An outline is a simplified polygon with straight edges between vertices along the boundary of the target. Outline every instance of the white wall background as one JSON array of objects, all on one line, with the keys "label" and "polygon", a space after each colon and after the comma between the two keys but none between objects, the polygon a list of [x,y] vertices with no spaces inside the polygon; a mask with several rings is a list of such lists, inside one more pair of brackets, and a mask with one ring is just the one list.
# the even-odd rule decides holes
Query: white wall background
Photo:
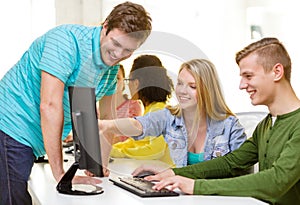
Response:
[{"label": "white wall background", "polygon": [[12,65],[15,64],[34,39],[55,25],[55,9],[53,0],[0,0],[0,23],[1,27],[0,38],[0,79]]},{"label": "white wall background", "polygon": [[[300,81],[296,79],[299,75],[300,61],[297,55],[300,51],[300,32],[297,20],[300,16],[297,6],[297,0],[188,0],[184,1],[172,0],[149,1],[145,0],[132,0],[141,4],[148,10],[153,20],[153,32],[164,32],[191,43],[201,50],[216,66],[218,70],[226,100],[231,109],[235,112],[257,110],[266,110],[266,107],[252,106],[247,93],[238,89],[239,83],[239,71],[234,59],[235,53],[254,40],[250,36],[250,25],[255,24],[261,26],[264,36],[273,36],[279,38],[286,46],[293,60],[292,83],[298,96],[300,96]],[[56,25],[66,23],[78,23],[88,25],[99,25],[114,6],[124,1],[120,0],[4,0],[0,1],[0,24],[2,28],[0,39],[0,79],[9,68],[18,60],[34,39]],[[172,52],[163,52],[158,49],[149,51],[150,53],[158,55],[174,80],[175,81],[178,68],[183,60],[180,55],[176,55],[180,49],[187,52],[192,57],[194,53],[176,41],[178,47]],[[133,59],[144,51],[141,50],[123,63],[129,71]],[[165,39],[158,42],[163,45],[169,39]]]}]

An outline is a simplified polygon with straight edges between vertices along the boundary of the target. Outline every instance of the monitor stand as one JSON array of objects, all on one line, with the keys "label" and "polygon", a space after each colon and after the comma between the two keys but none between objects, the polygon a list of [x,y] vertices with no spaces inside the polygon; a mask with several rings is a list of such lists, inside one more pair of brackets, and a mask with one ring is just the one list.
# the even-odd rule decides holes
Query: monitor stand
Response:
[{"label": "monitor stand", "polygon": [[73,190],[72,185],[72,180],[75,175],[75,174],[79,167],[79,163],[78,162],[74,162],[72,165],[64,175],[56,187],[56,188],[59,193],[71,195],[94,195],[103,193],[103,189],[99,187],[96,187],[96,189],[88,192],[79,190]]}]

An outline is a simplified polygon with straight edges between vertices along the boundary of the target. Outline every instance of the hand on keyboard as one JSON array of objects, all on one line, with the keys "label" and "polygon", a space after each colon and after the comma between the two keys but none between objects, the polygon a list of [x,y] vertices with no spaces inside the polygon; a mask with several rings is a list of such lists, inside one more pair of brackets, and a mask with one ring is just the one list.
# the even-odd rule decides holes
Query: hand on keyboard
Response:
[{"label": "hand on keyboard", "polygon": [[149,174],[149,176],[147,176],[143,177],[149,181],[159,181],[163,179],[168,177],[173,176],[175,175],[172,169],[169,169],[164,166],[163,166],[143,165],[135,169],[132,173],[132,174],[134,177],[137,176],[142,175],[140,174],[147,172],[152,173],[154,174]]},{"label": "hand on keyboard", "polygon": [[144,197],[150,197],[169,196],[177,196],[180,195],[176,192],[169,190],[166,188],[164,188],[160,190],[156,190],[152,188],[155,184],[155,183],[148,181],[142,178],[128,177],[121,177],[117,180],[109,179],[114,182],[114,184],[131,192],[139,196]]}]

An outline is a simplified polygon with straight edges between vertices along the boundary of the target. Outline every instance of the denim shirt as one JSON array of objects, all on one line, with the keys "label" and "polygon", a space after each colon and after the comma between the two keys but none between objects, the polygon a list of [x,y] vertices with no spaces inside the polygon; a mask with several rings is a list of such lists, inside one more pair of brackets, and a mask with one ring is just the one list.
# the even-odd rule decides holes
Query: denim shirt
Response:
[{"label": "denim shirt", "polygon": [[[146,136],[158,136],[163,135],[169,147],[171,157],[178,168],[187,165],[188,151],[188,136],[182,115],[179,117],[171,114],[167,108],[155,112],[151,112],[143,116],[135,117],[142,124],[143,130],[143,135],[132,137],[137,140],[143,139]],[[207,131],[204,149],[204,161],[212,159],[226,154],[238,148],[247,138],[244,127],[243,127],[235,116],[230,116],[224,120],[217,121],[207,118]]]}]

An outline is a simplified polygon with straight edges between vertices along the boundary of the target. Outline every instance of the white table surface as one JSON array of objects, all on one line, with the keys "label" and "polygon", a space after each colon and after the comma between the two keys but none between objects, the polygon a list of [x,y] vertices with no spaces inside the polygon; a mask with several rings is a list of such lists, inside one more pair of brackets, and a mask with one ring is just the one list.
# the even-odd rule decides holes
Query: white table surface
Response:
[{"label": "white table surface", "polygon": [[[213,204],[214,205],[218,204],[227,205],[264,205],[265,203],[250,197],[238,197],[220,196],[184,195],[182,194],[178,197],[164,197],[142,198],[131,193],[116,186],[110,181],[108,177],[100,178],[103,182],[101,185],[105,192],[99,195],[79,196],[60,194],[56,189],[57,182],[53,178],[50,167],[48,163],[39,163],[34,165],[32,171],[28,185],[29,192],[30,192],[33,199],[34,205],[80,205],[85,204],[89,205],[96,204],[115,205],[122,204],[139,205],[143,204],[156,205],[175,205],[179,204],[200,205],[200,204],[207,205]],[[115,177],[121,175],[129,175],[138,166],[146,162],[141,160],[121,159],[115,159],[109,166],[111,172],[110,177]],[[73,187],[89,190],[94,187],[83,185],[76,185]],[[65,169],[67,170],[73,162],[72,159],[64,163]],[[152,163],[156,164],[162,162],[156,161],[145,161],[148,163]],[[82,174],[81,169],[77,173]]]}]

